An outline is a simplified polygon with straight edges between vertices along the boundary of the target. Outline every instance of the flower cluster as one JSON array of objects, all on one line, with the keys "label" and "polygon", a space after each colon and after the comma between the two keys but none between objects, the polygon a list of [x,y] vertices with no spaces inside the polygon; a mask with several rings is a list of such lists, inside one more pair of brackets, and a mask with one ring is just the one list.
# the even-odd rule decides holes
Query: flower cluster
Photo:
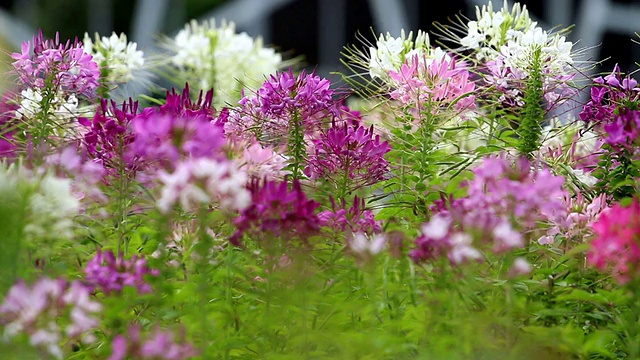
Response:
[{"label": "flower cluster", "polygon": [[240,108],[232,109],[225,124],[225,132],[231,136],[243,138],[255,138],[264,144],[282,143],[289,132],[293,122],[302,122],[306,133],[312,133],[316,131],[320,122],[328,116],[338,114],[332,98],[333,94],[329,80],[319,77],[313,73],[308,74],[303,70],[297,77],[291,70],[286,72],[280,72],[270,77],[254,95],[243,97],[239,102]]},{"label": "flower cluster", "polygon": [[87,154],[105,169],[109,174],[118,176],[121,169],[133,169],[137,165],[132,163],[127,164],[124,159],[125,151],[134,139],[130,126],[132,119],[138,114],[138,102],[135,102],[131,99],[127,102],[122,103],[120,109],[114,101],[109,102],[102,98],[100,105],[92,119],[82,118],[78,118],[78,123],[85,128],[81,146],[86,150]]},{"label": "flower cluster", "polygon": [[140,326],[133,325],[128,328],[126,335],[117,335],[112,342],[112,353],[108,360],[122,360],[130,358],[156,360],[183,360],[191,358],[200,354],[194,347],[183,340],[175,342],[173,333],[166,330],[155,329],[143,339]]},{"label": "flower cluster", "polygon": [[149,275],[153,276],[157,276],[159,272],[148,267],[146,259],[136,256],[126,261],[123,254],[120,254],[116,257],[112,251],[104,252],[98,249],[96,254],[86,265],[84,269],[86,282],[94,288],[98,289],[106,294],[121,293],[124,287],[128,286],[136,288],[139,293],[150,293],[152,290],[145,277]]},{"label": "flower cluster", "polygon": [[326,210],[318,213],[318,217],[323,225],[331,229],[352,234],[358,233],[369,234],[377,234],[382,232],[382,226],[380,222],[375,220],[375,214],[370,210],[365,209],[365,199],[356,196],[353,205],[347,209],[345,200],[342,198],[342,203],[339,209],[332,197],[332,210]]},{"label": "flower cluster", "polygon": [[428,34],[419,30],[414,41],[412,31],[407,36],[403,30],[400,37],[394,38],[388,32],[386,35],[380,34],[375,47],[369,47],[369,58],[368,65],[369,73],[372,78],[378,78],[384,81],[388,81],[390,71],[398,71],[403,64],[416,56],[420,59],[441,59],[447,56],[441,48],[431,48]]},{"label": "flower cluster", "polygon": [[125,34],[123,33],[118,36],[114,31],[110,37],[102,36],[96,33],[93,42],[88,33],[85,33],[83,41],[83,47],[86,53],[91,54],[94,60],[101,68],[103,81],[109,84],[116,84],[127,83],[133,79],[135,71],[140,70],[144,64],[144,55],[142,51],[138,50],[136,42],[128,42]]},{"label": "flower cluster", "polygon": [[199,23],[194,20],[189,23],[172,39],[168,41],[170,50],[174,53],[170,60],[172,65],[176,68],[179,76],[200,89],[206,91],[214,87],[215,106],[238,102],[244,89],[256,89],[265,77],[276,72],[282,65],[282,56],[271,49],[263,46],[261,38],[254,39],[245,33],[236,34],[234,23],[222,21],[218,28],[214,19]]},{"label": "flower cluster", "polygon": [[536,26],[536,23],[531,20],[526,6],[522,6],[518,3],[514,4],[510,11],[506,0],[500,11],[494,11],[492,2],[490,0],[489,3],[480,7],[476,7],[476,20],[472,20],[467,23],[467,31],[464,37],[459,40],[460,44],[466,48],[474,50],[476,58],[479,60],[491,59],[495,57],[495,52],[510,41],[515,40],[517,35]]},{"label": "flower cluster", "polygon": [[[475,252],[470,250],[471,243],[477,239],[480,243],[493,242],[492,252],[502,253],[525,246],[524,239],[521,231],[530,231],[540,227],[540,222],[555,223],[563,223],[568,213],[564,200],[566,193],[563,187],[564,177],[554,175],[547,169],[531,169],[531,164],[524,158],[518,159],[514,166],[510,160],[503,156],[484,159],[482,163],[474,169],[475,178],[468,184],[468,193],[466,197],[452,201],[448,206],[444,204],[434,207],[436,215],[423,229],[423,235],[416,240],[417,249],[412,252],[415,261],[429,260],[446,253],[454,265],[469,257],[476,259]],[[454,251],[457,245],[459,252]]]},{"label": "flower cluster", "polygon": [[627,75],[624,78],[617,64],[610,75],[594,79],[594,84],[591,88],[591,99],[584,107],[579,117],[586,123],[593,123],[597,132],[603,136],[606,143],[618,148],[629,148],[636,140],[639,134],[640,116],[637,105],[640,100],[640,89],[636,80]]},{"label": "flower cluster", "polygon": [[306,241],[308,237],[317,233],[321,225],[321,221],[315,211],[320,204],[307,198],[300,185],[299,181],[294,180],[289,190],[289,183],[286,179],[282,182],[268,181],[261,182],[257,180],[251,181],[250,188],[252,197],[250,206],[243,210],[240,215],[234,222],[236,230],[229,240],[235,245],[240,245],[242,237],[247,233],[260,236],[261,233],[279,237],[285,240],[296,239]]},{"label": "flower cluster", "polygon": [[389,73],[392,90],[390,94],[391,98],[397,100],[405,106],[418,107],[413,110],[420,114],[423,106],[429,107],[423,111],[437,113],[440,107],[447,107],[452,104],[457,111],[475,109],[475,96],[470,94],[475,91],[475,83],[469,79],[470,74],[464,63],[457,62],[452,57],[444,57],[422,60],[416,55],[405,62],[397,72],[392,69]]},{"label": "flower cluster", "polygon": [[[4,338],[12,338],[23,332],[29,336],[31,345],[41,349],[58,359],[63,359],[63,354],[60,344],[63,340],[63,329],[65,342],[70,339],[78,339],[86,343],[95,342],[95,337],[91,332],[98,326],[99,322],[93,315],[100,312],[102,308],[101,304],[90,300],[90,289],[77,281],[71,282],[59,279],[42,278],[31,286],[21,281],[13,285],[0,307],[0,324],[4,325]],[[62,330],[61,325],[62,321],[67,322]]]},{"label": "flower cluster", "polygon": [[312,179],[321,179],[330,183],[344,195],[362,187],[373,185],[388,176],[389,168],[389,163],[383,156],[391,150],[388,142],[380,140],[380,136],[374,134],[373,125],[368,129],[360,125],[356,126],[348,125],[338,125],[334,123],[332,127],[321,133],[309,150],[308,163],[304,173]]},{"label": "flower cluster", "polygon": [[34,37],[32,42],[28,41],[22,44],[21,53],[13,53],[11,57],[15,60],[13,66],[18,74],[21,82],[28,88],[38,91],[44,91],[56,93],[60,92],[66,96],[70,94],[83,95],[89,98],[94,98],[100,75],[98,64],[94,61],[92,56],[85,51],[81,43],[77,39],[73,42],[60,43],[59,35],[57,33],[55,39],[45,39],[41,31]]},{"label": "flower cluster", "polygon": [[222,210],[234,212],[233,211],[245,209],[250,203],[251,195],[245,187],[248,177],[246,173],[238,170],[235,164],[231,161],[202,158],[191,158],[178,163],[175,170],[171,173],[162,171],[158,174],[158,178],[162,183],[162,189],[160,197],[156,203],[163,213],[167,213],[178,201],[184,211],[189,211],[197,210],[200,206],[214,203],[219,205]]},{"label": "flower cluster", "polygon": [[591,248],[587,255],[587,260],[590,265],[602,271],[607,271],[611,268],[612,274],[619,284],[624,284],[635,278],[639,274],[640,268],[640,204],[637,199],[633,199],[631,203],[627,206],[616,204],[600,214],[599,218],[591,225],[595,236],[591,243]]}]

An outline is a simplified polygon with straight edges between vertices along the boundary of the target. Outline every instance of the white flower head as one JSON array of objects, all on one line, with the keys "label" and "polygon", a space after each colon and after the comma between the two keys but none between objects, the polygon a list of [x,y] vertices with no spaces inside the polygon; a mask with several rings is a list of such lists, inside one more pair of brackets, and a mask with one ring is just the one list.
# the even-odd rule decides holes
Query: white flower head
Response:
[{"label": "white flower head", "polygon": [[484,60],[494,58],[497,51],[509,41],[515,38],[518,33],[528,30],[537,24],[531,20],[526,6],[521,6],[517,3],[510,9],[506,0],[505,0],[502,7],[499,11],[494,11],[491,1],[488,4],[481,7],[476,7],[476,20],[470,21],[467,25],[467,34],[460,39],[460,44],[465,47],[476,51],[476,57],[480,60]]},{"label": "white flower head", "polygon": [[116,84],[127,83],[133,79],[135,71],[142,69],[145,63],[144,55],[142,51],[138,50],[136,42],[129,42],[125,34],[117,35],[114,31],[110,37],[100,36],[97,32],[95,35],[95,40],[92,40],[88,33],[84,34],[83,46],[86,52],[92,55],[95,62],[106,72],[107,76],[105,80],[109,83]]},{"label": "white flower head", "polygon": [[417,56],[419,60],[428,62],[434,59],[441,59],[449,56],[440,47],[431,47],[428,33],[419,30],[414,41],[413,36],[413,32],[409,32],[408,36],[402,29],[400,37],[393,37],[389,32],[386,35],[380,34],[375,47],[369,47],[369,58],[368,63],[369,73],[372,78],[379,78],[385,81],[389,80],[389,71],[398,71],[405,62]]},{"label": "white flower head", "polygon": [[273,74],[283,66],[282,56],[273,49],[265,47],[260,37],[254,39],[244,32],[238,34],[234,23],[223,20],[217,27],[215,19],[202,22],[194,20],[184,26],[173,39],[169,39],[167,45],[174,55],[170,58],[171,65],[176,69],[177,75],[183,82],[187,82],[196,89],[206,91],[214,88],[214,105],[234,104],[240,99],[243,90],[256,90],[269,75]]}]

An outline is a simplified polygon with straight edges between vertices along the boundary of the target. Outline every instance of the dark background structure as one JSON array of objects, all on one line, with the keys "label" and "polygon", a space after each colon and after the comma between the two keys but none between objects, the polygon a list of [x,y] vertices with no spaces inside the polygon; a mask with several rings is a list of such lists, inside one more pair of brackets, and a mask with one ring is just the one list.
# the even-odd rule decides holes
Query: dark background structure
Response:
[{"label": "dark background structure", "polygon": [[[438,1],[426,0],[319,0],[271,1],[263,0],[262,4],[275,3],[259,22],[238,26],[238,31],[246,31],[251,35],[264,35],[266,42],[276,46],[290,56],[303,56],[306,66],[326,75],[331,71],[341,70],[340,53],[344,45],[361,43],[355,35],[359,33],[372,40],[375,33],[398,30],[380,28],[379,24],[389,20],[376,14],[373,4],[398,4],[406,9],[404,19],[409,30],[433,31],[433,22],[445,23],[457,15],[473,16],[475,6],[488,1],[458,0]],[[97,31],[105,35],[115,32],[124,32],[137,41],[143,50],[151,46],[151,36],[158,32],[174,34],[190,19],[201,19],[209,14],[234,14],[226,9],[235,3],[250,2],[242,0],[6,0],[0,0],[0,39],[4,37],[14,49],[16,41],[39,27],[50,37],[58,30],[63,39]],[[625,72],[636,70],[635,62],[640,60],[640,45],[632,43],[634,25],[640,32],[640,1],[623,0],[525,0],[519,2],[527,6],[533,16],[548,28],[558,24],[553,21],[561,20],[566,25],[576,24],[571,40],[576,41],[581,34],[587,37],[577,44],[575,48],[600,45],[589,52],[590,60],[604,60],[595,72],[609,71],[617,62]],[[503,0],[493,0],[494,7],[500,7]],[[163,4],[162,13],[158,13],[159,5],[154,9],[153,4]],[[611,19],[612,16],[625,16],[625,19]],[[266,6],[249,11],[263,11]],[[144,4],[151,5],[145,11]]]}]

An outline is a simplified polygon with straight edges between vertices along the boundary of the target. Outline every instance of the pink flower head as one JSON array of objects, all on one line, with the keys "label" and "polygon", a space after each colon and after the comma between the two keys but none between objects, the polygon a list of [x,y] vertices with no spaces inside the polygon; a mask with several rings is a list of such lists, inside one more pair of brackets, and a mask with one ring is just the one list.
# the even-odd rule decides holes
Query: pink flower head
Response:
[{"label": "pink flower head", "polygon": [[621,284],[625,284],[637,276],[640,271],[640,204],[635,197],[629,206],[624,206],[616,204],[602,213],[592,226],[595,237],[591,244],[591,248],[587,255],[587,260],[589,264],[599,270],[604,271],[611,269],[614,277]]},{"label": "pink flower head", "polygon": [[432,107],[431,111],[436,112],[441,108],[446,108],[453,103],[456,110],[471,110],[475,108],[475,95],[470,95],[475,89],[475,83],[469,79],[470,74],[465,65],[448,56],[432,59],[420,59],[417,55],[406,60],[399,72],[390,71],[390,76],[393,81],[392,85],[394,89],[389,96],[398,101],[419,111],[421,106],[428,104]]},{"label": "pink flower head", "polygon": [[142,257],[135,256],[131,259],[125,260],[122,253],[117,258],[112,251],[103,252],[99,249],[94,256],[86,265],[84,270],[87,283],[107,294],[116,293],[120,293],[125,286],[135,287],[139,293],[148,293],[152,291],[151,287],[144,278],[148,275],[157,276],[159,272],[148,267],[146,260]]},{"label": "pink flower head", "polygon": [[12,53],[14,61],[13,66],[25,88],[48,89],[55,92],[60,91],[67,93],[81,94],[89,98],[94,98],[100,75],[99,67],[91,55],[85,52],[81,42],[76,39],[72,42],[61,43],[57,32],[54,39],[45,39],[40,29],[32,41],[22,42],[21,53]]},{"label": "pink flower head", "polygon": [[337,187],[341,186],[345,176],[349,178],[348,187],[348,193],[363,187],[372,185],[386,178],[389,170],[389,162],[383,157],[392,149],[386,141],[381,141],[379,135],[374,134],[373,127],[367,128],[360,126],[338,125],[334,124],[331,128],[322,132],[314,144],[308,158],[308,164],[304,172],[312,179],[322,179],[331,183]]},{"label": "pink flower head", "polygon": [[123,360],[128,358],[137,359],[162,360],[185,360],[197,356],[199,353],[192,345],[184,341],[184,336],[178,341],[175,340],[172,332],[155,328],[152,333],[143,338],[140,326],[134,325],[128,328],[126,336],[122,335],[117,335],[112,342],[112,353],[108,360]]},{"label": "pink flower head", "polygon": [[225,122],[225,132],[228,136],[243,138],[255,138],[263,144],[276,144],[281,145],[286,142],[286,138],[289,133],[290,125],[294,122],[301,122],[307,134],[316,132],[325,119],[336,117],[338,112],[333,99],[333,93],[329,80],[319,77],[313,73],[307,74],[304,70],[296,77],[291,70],[272,75],[254,95],[244,97],[239,101],[240,108],[231,111]]},{"label": "pink flower head", "polygon": [[90,289],[78,281],[70,282],[60,279],[41,278],[34,284],[30,286],[21,281],[12,286],[0,307],[0,324],[5,326],[4,334],[6,338],[11,338],[21,333],[28,334],[32,345],[42,349],[57,358],[62,358],[63,354],[60,345],[63,338],[62,330],[58,324],[59,319],[64,319],[68,324],[64,329],[65,340],[78,339],[88,344],[95,340],[91,332],[98,327],[99,321],[92,316],[102,310],[102,305],[91,300]]},{"label": "pink flower head", "polygon": [[343,198],[341,207],[337,207],[333,197],[331,200],[333,206],[332,210],[326,210],[319,213],[318,216],[323,226],[326,226],[331,229],[350,233],[377,234],[382,232],[382,227],[380,222],[376,220],[373,211],[365,209],[365,199],[355,196],[353,205],[348,209],[346,209],[346,204]]},{"label": "pink flower head", "polygon": [[243,235],[248,232],[255,234],[265,233],[288,240],[295,238],[305,242],[307,238],[319,232],[321,223],[315,212],[319,204],[312,200],[308,199],[302,190],[298,180],[294,180],[290,190],[288,181],[277,182],[265,180],[262,185],[260,181],[254,179],[249,186],[252,196],[251,205],[242,211],[240,215],[235,221],[236,231],[229,240],[233,245],[240,246]]}]

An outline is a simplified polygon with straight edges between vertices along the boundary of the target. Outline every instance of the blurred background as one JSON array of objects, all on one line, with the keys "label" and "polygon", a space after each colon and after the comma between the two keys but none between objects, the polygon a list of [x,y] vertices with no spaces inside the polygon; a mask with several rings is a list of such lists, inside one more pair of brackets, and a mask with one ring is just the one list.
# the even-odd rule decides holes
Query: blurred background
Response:
[{"label": "blurred background", "polygon": [[[157,33],[173,35],[191,19],[224,18],[235,22],[239,32],[244,31],[253,36],[261,35],[267,44],[272,44],[289,57],[302,56],[305,68],[316,69],[321,76],[332,77],[331,72],[346,71],[339,62],[344,45],[362,43],[357,34],[374,41],[374,33],[389,32],[393,35],[399,35],[400,29],[433,31],[433,22],[447,23],[457,15],[474,17],[475,7],[489,2],[480,0],[459,0],[437,1],[419,0],[151,0],[0,0],[0,47],[3,56],[1,63],[5,70],[10,62],[8,54],[19,49],[20,43],[31,38],[38,28],[42,28],[46,36],[52,36],[59,30],[62,39],[84,36],[85,32],[109,35],[112,31],[123,32],[145,52],[153,50]],[[622,0],[531,0],[522,2],[543,28],[550,29],[557,25],[566,26],[574,24],[570,40],[579,42],[574,48],[590,48],[584,55],[591,60],[605,60],[593,71],[608,71],[617,63],[626,71],[636,70],[635,62],[640,60],[640,45],[632,43],[636,31],[640,31],[640,1]],[[499,8],[504,0],[495,0],[493,8]]]}]

